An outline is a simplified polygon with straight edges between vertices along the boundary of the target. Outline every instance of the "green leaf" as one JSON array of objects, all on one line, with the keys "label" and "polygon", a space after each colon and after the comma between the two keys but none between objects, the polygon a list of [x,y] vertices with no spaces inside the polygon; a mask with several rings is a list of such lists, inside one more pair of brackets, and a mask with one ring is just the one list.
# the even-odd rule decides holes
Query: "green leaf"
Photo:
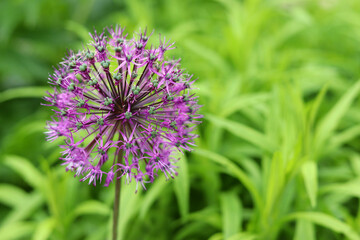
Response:
[{"label": "green leaf", "polygon": [[253,183],[246,173],[241,170],[238,166],[228,159],[223,156],[211,151],[199,148],[198,148],[192,153],[202,156],[211,160],[218,164],[219,164],[225,168],[227,172],[235,177],[245,186],[252,196],[253,199],[257,207],[261,208],[262,206],[262,201],[259,194],[258,190]]},{"label": "green leaf", "polygon": [[351,141],[353,139],[354,139],[360,135],[360,124],[358,124],[353,126],[352,126],[343,131],[342,132],[331,137],[329,146],[326,148],[330,150],[332,149],[335,149],[344,144]]},{"label": "green leaf", "polygon": [[318,113],[319,108],[324,99],[325,94],[327,93],[328,87],[330,85],[326,84],[321,90],[316,97],[316,98],[312,104],[309,110],[309,114],[308,125],[309,128],[313,127],[314,122]]},{"label": "green leaf", "polygon": [[29,238],[24,238],[30,235],[33,230],[34,230],[35,226],[33,223],[27,222],[15,222],[13,223],[4,225],[4,224],[1,226],[0,231],[1,240],[6,240],[23,239],[27,239]]},{"label": "green leaf", "polygon": [[209,121],[221,127],[223,127],[233,134],[247,141],[248,141],[258,147],[267,151],[272,152],[276,147],[274,143],[274,142],[269,141],[269,139],[263,134],[243,124],[229,120],[217,117],[217,116],[212,115],[208,114],[206,117]]},{"label": "green leaf", "polygon": [[141,200],[141,194],[142,188],[141,184],[136,182],[135,180],[128,184],[125,184],[125,177],[121,178],[122,182],[121,184],[120,203],[120,208],[118,230],[119,239],[126,239],[127,236],[124,234],[127,233],[127,226],[132,217],[137,213],[140,207]]},{"label": "green leaf", "polygon": [[[190,222],[183,227],[179,229],[180,230],[176,232],[176,235],[171,236],[171,238],[169,239],[175,240],[179,240],[194,239],[190,236],[193,236],[197,234],[199,234],[199,229],[205,229],[209,226],[201,222]],[[219,239],[217,238],[216,238],[214,239]],[[165,239],[167,239],[166,237]]]},{"label": "green leaf", "polygon": [[140,218],[143,219],[144,219],[150,208],[157,198],[159,198],[166,186],[168,186],[169,182],[165,180],[165,179],[161,177],[155,181],[151,187],[147,192],[141,204],[141,208],[139,214]]},{"label": "green leaf", "polygon": [[229,68],[226,62],[218,53],[218,52],[211,49],[193,40],[188,40],[185,42],[185,46],[190,50],[197,54],[206,60],[215,68],[221,72],[225,73],[229,72]]},{"label": "green leaf", "polygon": [[317,175],[318,177],[317,170],[317,166],[315,162],[313,161],[307,161],[302,165],[301,170],[304,181],[306,191],[310,200],[311,206],[314,207],[316,206],[317,195],[318,187],[318,182]]},{"label": "green leaf", "polygon": [[56,224],[56,223],[55,219],[51,218],[46,218],[48,219],[44,219],[41,223],[38,224],[32,237],[32,240],[45,240],[50,239],[51,234]]},{"label": "green leaf", "polygon": [[216,233],[212,235],[208,240],[223,240],[224,238],[223,239],[223,234],[221,233]]},{"label": "green leaf", "polygon": [[0,103],[14,99],[21,98],[41,98],[47,93],[45,92],[49,90],[49,88],[43,87],[25,87],[21,88],[15,88],[7,90],[1,93],[0,94]]},{"label": "green leaf", "polygon": [[316,140],[316,150],[319,150],[319,148],[322,148],[326,141],[333,133],[337,127],[341,119],[345,114],[351,106],[352,103],[357,96],[360,89],[360,80],[355,85],[349,88],[349,89],[341,98],[335,105],[321,120],[316,130],[315,138]]},{"label": "green leaf", "polygon": [[312,223],[306,220],[301,219],[296,221],[296,227],[295,231],[294,240],[302,240],[306,239],[307,240],[315,240],[315,234],[314,227]]},{"label": "green leaf", "polygon": [[78,206],[76,207],[74,211],[74,215],[77,216],[89,214],[95,214],[102,215],[106,216],[110,214],[111,211],[109,207],[105,204],[101,202],[94,200],[89,200],[82,203]]},{"label": "green leaf", "polygon": [[242,153],[243,152],[237,151],[241,149],[239,148],[236,150],[231,151],[233,152],[228,152],[226,153],[226,157],[230,157],[233,161],[241,166],[247,174],[251,180],[258,189],[260,189],[263,182],[263,176],[262,176],[259,164],[253,159],[246,156]]},{"label": "green leaf", "polygon": [[242,218],[242,209],[241,202],[239,198],[236,193],[237,192],[227,192],[221,194],[220,199],[222,216],[223,224],[223,229],[224,239],[229,239],[229,237],[239,232],[241,226]]},{"label": "green leaf", "polygon": [[326,185],[320,188],[321,192],[322,193],[330,193],[340,195],[345,195],[360,198],[360,178],[356,178],[356,179],[349,181],[345,183],[338,183]]},{"label": "green leaf", "polygon": [[269,175],[267,180],[265,204],[264,214],[267,218],[271,213],[273,209],[275,203],[281,193],[282,188],[283,189],[285,178],[285,171],[283,159],[281,153],[277,152],[273,155],[271,162]]},{"label": "green leaf", "polygon": [[[237,233],[232,236],[229,238],[227,238],[227,240],[253,240],[257,239],[257,236],[253,234],[243,232],[241,233]],[[224,238],[222,233],[217,233],[213,235],[208,239],[211,240],[223,240],[226,238]]]},{"label": "green leaf", "polygon": [[246,233],[245,232],[241,233],[238,233],[234,235],[227,239],[230,240],[254,240],[258,238],[256,235],[250,233]]},{"label": "green leaf", "polygon": [[221,116],[227,117],[228,116],[242,109],[242,108],[249,107],[253,105],[258,104],[265,101],[269,99],[269,94],[267,93],[250,93],[252,94],[243,95],[234,99],[230,99],[231,104],[226,104],[222,110],[221,108]]},{"label": "green leaf", "polygon": [[317,212],[297,212],[287,216],[284,220],[285,221],[298,220],[304,220],[320,225],[329,229],[333,231],[333,232],[340,233],[344,234],[348,239],[353,240],[360,240],[360,236],[347,224],[343,222],[332,216],[323,213]]},{"label": "green leaf", "polygon": [[210,206],[212,207],[206,207],[199,211],[190,213],[189,216],[189,221],[199,222],[203,222],[217,229],[221,229],[222,227],[222,220],[218,210],[218,208],[213,207],[213,205]]},{"label": "green leaf", "polygon": [[6,224],[14,223],[15,222],[25,220],[35,212],[40,209],[44,202],[44,198],[43,198],[42,194],[41,194],[37,192],[33,192],[26,198],[22,199],[21,198],[22,202],[14,208],[4,219],[2,223],[5,225]]},{"label": "green leaf", "polygon": [[176,196],[176,197],[178,201],[180,212],[181,215],[183,220],[186,221],[189,211],[189,201],[190,187],[188,169],[188,165],[187,160],[185,156],[179,152],[174,156],[176,159],[180,159],[178,163],[179,168],[177,169],[178,173],[178,176],[173,180],[174,182],[174,188]]},{"label": "green leaf", "polygon": [[6,155],[5,158],[4,163],[11,168],[16,172],[24,179],[26,183],[33,187],[38,189],[42,189],[45,182],[44,176],[30,163],[30,161],[24,158],[14,155]]},{"label": "green leaf", "polygon": [[234,35],[236,40],[239,40],[244,32],[243,26],[244,22],[242,21],[241,17],[243,13],[242,8],[243,10],[241,3],[237,1],[231,0],[218,0],[216,1],[220,3],[227,9],[226,14],[229,26],[233,35]]},{"label": "green leaf", "polygon": [[360,176],[360,155],[359,157],[358,153],[352,153],[350,159],[351,167],[356,175],[359,176]]},{"label": "green leaf", "polygon": [[23,190],[13,185],[7,184],[0,184],[0,203],[13,207],[14,207],[18,206],[22,204],[24,199],[28,197],[28,194]]}]

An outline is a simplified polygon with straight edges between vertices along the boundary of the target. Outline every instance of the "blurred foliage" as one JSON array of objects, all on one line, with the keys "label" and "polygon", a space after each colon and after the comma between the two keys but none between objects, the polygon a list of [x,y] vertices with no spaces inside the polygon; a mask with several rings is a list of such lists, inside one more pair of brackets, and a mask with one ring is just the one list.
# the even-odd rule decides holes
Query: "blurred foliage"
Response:
[{"label": "blurred foliage", "polygon": [[60,164],[58,143],[45,143],[43,130],[52,112],[39,105],[47,87],[47,77],[68,49],[78,49],[89,39],[88,32],[94,29],[100,30],[107,26],[118,24],[126,27],[129,33],[140,28],[156,29],[153,38],[160,33],[176,42],[177,49],[168,54],[182,58],[182,64],[198,78],[197,85],[205,119],[199,130],[198,147],[180,161],[179,178],[168,182],[159,178],[148,190],[134,194],[134,186],[123,185],[121,199],[119,231],[122,239],[198,239],[221,240],[292,239],[296,240],[333,239],[360,240],[360,83],[359,79],[360,55],[360,0],[304,0],[300,1],[272,0],[124,0],[67,0],[61,1],[39,0],[2,0],[0,4],[0,192],[0,239],[58,239],[110,239],[114,186],[108,188],[88,186],[66,173]]}]

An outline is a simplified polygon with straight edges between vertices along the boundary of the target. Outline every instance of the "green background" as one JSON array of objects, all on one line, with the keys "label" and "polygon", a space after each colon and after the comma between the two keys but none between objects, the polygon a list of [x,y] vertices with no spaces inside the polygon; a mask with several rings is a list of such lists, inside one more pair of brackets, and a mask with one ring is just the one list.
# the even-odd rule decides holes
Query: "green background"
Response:
[{"label": "green background", "polygon": [[179,164],[179,177],[166,182],[162,176],[145,191],[134,193],[135,185],[123,185],[119,229],[121,239],[168,239],[253,240],[292,239],[296,240],[331,239],[360,240],[360,103],[359,99],[360,83],[360,0],[302,0],[297,1],[275,0],[174,0],[150,1],[130,0],[126,1],[94,0],[87,1],[19,0],[2,0],[0,7],[0,239],[52,239],[56,240],[69,239],[110,239],[114,187],[92,186],[78,181],[60,165],[58,143],[46,143],[44,134],[46,121],[50,119],[51,109],[40,105],[42,98],[48,88],[47,77],[69,49],[79,49],[89,41],[88,31],[100,30],[107,26],[119,24],[130,34],[146,27],[155,30],[152,38],[155,42],[160,34],[175,41],[177,49],[168,52],[168,57],[181,57],[183,66],[198,79],[195,92],[200,96],[201,112],[205,117],[197,132],[200,136],[194,151],[183,156]]}]

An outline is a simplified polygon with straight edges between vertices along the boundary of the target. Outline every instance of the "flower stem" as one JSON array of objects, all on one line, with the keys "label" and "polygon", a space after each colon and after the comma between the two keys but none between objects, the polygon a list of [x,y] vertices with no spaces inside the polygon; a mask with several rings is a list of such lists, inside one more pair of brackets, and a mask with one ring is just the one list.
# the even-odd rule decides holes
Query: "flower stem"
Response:
[{"label": "flower stem", "polygon": [[[116,172],[115,183],[115,198],[113,212],[113,235],[112,233],[113,238],[111,239],[116,240],[118,240],[117,239],[118,231],[117,233],[118,227],[119,213],[120,197],[121,179],[117,179],[120,177],[121,173],[122,172],[118,171]],[[117,163],[120,164],[123,157],[123,150],[119,150],[119,152],[117,156]],[[118,165],[116,170],[118,170],[119,166]]]}]

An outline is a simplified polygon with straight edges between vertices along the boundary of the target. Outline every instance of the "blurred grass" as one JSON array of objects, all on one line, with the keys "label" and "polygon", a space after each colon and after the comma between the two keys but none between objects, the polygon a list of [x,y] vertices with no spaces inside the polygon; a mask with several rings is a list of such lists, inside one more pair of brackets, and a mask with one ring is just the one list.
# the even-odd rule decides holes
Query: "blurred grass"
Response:
[{"label": "blurred grass", "polygon": [[360,107],[359,95],[360,39],[360,2],[356,0],[312,0],[296,1],[274,0],[144,0],[94,0],[88,1],[6,0],[0,2],[0,214],[0,239],[72,239],[109,239],[111,226],[111,209],[113,202],[113,188],[93,187],[79,182],[59,164],[59,150],[55,144],[45,143],[43,133],[46,120],[50,117],[51,111],[40,106],[41,97],[47,88],[47,75],[64,55],[67,49],[78,49],[89,39],[87,32],[117,24],[124,25],[129,33],[140,28],[155,29],[154,43],[159,33],[176,41],[177,49],[168,53],[182,58],[182,65],[198,78],[197,85],[205,119],[199,130],[198,147],[182,159],[179,178],[168,182],[161,177],[145,192],[134,193],[134,186],[124,186],[122,192],[120,230],[121,239],[208,239],[212,240],[289,239],[360,239]]}]

